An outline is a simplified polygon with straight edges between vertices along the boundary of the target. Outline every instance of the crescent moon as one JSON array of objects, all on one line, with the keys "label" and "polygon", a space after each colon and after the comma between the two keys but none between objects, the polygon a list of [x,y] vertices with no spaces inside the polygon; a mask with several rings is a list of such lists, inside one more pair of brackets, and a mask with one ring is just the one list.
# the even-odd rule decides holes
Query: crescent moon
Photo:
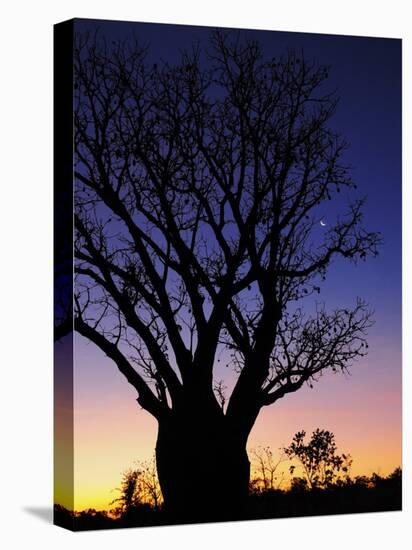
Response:
[{"label": "crescent moon", "polygon": [[323,228],[324,227],[326,226],[326,223],[322,220],[321,219],[320,224]]}]

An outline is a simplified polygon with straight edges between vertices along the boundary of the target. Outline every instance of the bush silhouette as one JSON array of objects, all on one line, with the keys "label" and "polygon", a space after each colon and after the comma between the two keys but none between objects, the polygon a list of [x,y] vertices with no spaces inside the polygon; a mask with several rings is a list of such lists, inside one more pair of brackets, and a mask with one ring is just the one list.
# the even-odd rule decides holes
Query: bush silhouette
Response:
[{"label": "bush silhouette", "polygon": [[[303,430],[296,433],[290,445],[283,450],[288,458],[297,461],[303,475],[304,480],[310,489],[321,488],[326,488],[341,480],[341,475],[348,477],[352,460],[349,454],[337,454],[337,448],[334,434],[330,431],[318,428],[313,432],[310,440],[305,444],[306,432]],[[291,475],[296,471],[296,464],[291,464],[290,469]],[[295,485],[302,486],[302,481],[295,481]]]}]

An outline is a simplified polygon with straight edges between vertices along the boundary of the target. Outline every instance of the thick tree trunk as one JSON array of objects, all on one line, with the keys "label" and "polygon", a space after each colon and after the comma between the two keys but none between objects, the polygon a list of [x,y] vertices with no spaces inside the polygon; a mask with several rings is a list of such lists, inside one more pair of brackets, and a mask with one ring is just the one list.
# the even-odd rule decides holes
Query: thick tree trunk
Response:
[{"label": "thick tree trunk", "polygon": [[182,416],[160,422],[156,447],[156,457],[159,480],[165,503],[165,511],[169,521],[186,522],[197,522],[242,519],[245,515],[249,483],[250,465],[246,451],[247,436],[241,440],[233,435],[226,425],[226,419],[222,414],[217,418],[209,417],[207,421],[199,418],[195,411]]}]

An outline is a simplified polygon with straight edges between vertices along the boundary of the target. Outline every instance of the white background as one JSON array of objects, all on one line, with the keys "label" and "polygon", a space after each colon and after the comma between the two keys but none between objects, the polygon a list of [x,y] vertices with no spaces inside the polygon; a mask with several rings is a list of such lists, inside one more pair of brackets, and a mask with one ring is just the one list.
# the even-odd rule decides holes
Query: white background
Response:
[{"label": "white background", "polygon": [[[406,284],[411,280],[411,222],[407,218],[411,206],[410,163],[406,163],[411,144],[410,120],[411,74],[409,66],[411,61],[411,27],[407,1],[291,0],[207,1],[153,0],[142,2],[123,0],[21,1],[3,3],[0,9],[0,156],[1,160],[0,187],[0,426],[0,545],[4,548],[105,548],[127,547],[219,549],[261,547],[269,548],[364,549],[409,548],[411,543],[412,497],[410,468],[411,462],[411,376],[408,368],[412,350],[407,338],[411,324],[411,293]],[[331,517],[265,521],[199,526],[93,532],[73,534],[51,525],[52,475],[52,61],[52,24],[75,16],[82,17],[243,27],[282,30],[397,37],[404,38],[404,361],[404,512]]]}]

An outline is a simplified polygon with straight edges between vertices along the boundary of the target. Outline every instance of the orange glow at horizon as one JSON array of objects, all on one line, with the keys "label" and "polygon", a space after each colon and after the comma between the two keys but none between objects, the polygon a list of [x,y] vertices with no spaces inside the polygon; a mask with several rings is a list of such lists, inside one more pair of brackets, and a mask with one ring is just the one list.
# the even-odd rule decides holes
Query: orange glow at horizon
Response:
[{"label": "orange glow at horizon", "polygon": [[[334,432],[339,453],[350,453],[353,459],[351,475],[370,475],[375,472],[385,476],[401,464],[401,406],[400,375],[388,383],[385,369],[380,369],[365,363],[348,377],[332,375],[323,377],[314,389],[304,388],[295,394],[285,397],[272,406],[263,409],[256,422],[249,439],[248,450],[262,446],[269,446],[277,459],[281,454],[280,448],[288,445],[297,431],[304,429],[308,436],[318,427]],[[157,422],[137,404],[135,391],[123,378],[113,363],[91,344],[77,338],[75,358],[74,447],[74,509],[78,511],[90,508],[105,510],[111,509],[110,503],[119,495],[115,488],[120,486],[122,473],[139,461],[149,460],[153,455],[155,445]],[[100,371],[98,379],[91,385],[90,363],[97,364]],[[67,505],[63,487],[56,491],[56,502]],[[289,463],[284,463],[279,467],[287,479]],[[369,377],[373,370],[375,384],[369,385]]]}]

